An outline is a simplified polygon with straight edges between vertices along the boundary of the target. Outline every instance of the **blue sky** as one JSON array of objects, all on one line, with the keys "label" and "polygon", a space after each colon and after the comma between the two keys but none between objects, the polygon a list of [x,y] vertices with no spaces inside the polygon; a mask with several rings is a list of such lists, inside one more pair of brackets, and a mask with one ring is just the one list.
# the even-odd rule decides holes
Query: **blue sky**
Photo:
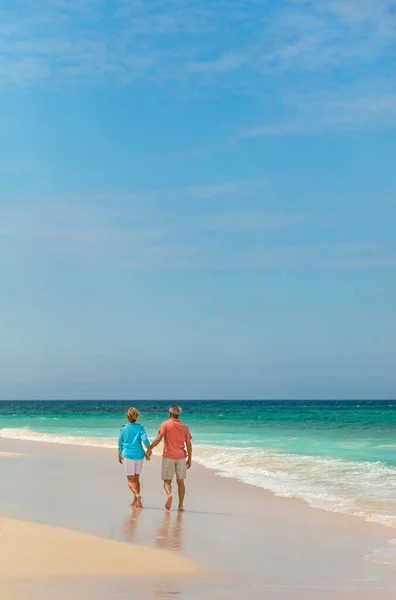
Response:
[{"label": "blue sky", "polygon": [[394,398],[396,394],[396,179],[395,175],[396,109],[396,0],[387,0],[75,0],[6,0],[0,9],[0,341],[0,398]]}]

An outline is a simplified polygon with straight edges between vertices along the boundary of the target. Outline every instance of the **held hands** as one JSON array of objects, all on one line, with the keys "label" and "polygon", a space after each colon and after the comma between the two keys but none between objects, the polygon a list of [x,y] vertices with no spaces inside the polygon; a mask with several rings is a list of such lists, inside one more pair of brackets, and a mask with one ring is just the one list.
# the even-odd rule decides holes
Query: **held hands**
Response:
[{"label": "held hands", "polygon": [[152,451],[150,447],[149,447],[146,452],[145,457],[147,461],[150,461],[151,459]]}]

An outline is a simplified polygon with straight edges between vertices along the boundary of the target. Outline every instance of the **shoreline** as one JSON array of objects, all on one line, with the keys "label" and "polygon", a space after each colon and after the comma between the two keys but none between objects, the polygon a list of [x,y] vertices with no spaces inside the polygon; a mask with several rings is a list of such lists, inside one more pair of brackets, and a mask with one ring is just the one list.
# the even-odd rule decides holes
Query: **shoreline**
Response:
[{"label": "shoreline", "polygon": [[[0,501],[0,514],[9,519],[33,521],[105,539],[163,551],[174,557],[181,556],[196,565],[202,565],[203,572],[182,581],[177,577],[167,577],[169,594],[161,596],[152,588],[158,575],[139,580],[140,600],[171,597],[176,592],[182,600],[201,598],[211,600],[236,599],[247,595],[255,600],[292,598],[316,600],[319,587],[322,598],[358,599],[373,600],[393,598],[396,588],[396,570],[384,564],[389,552],[396,549],[389,544],[390,529],[343,514],[314,510],[303,500],[273,496],[271,492],[241,483],[231,478],[218,477],[213,470],[194,464],[187,481],[186,512],[164,511],[165,500],[159,475],[160,460],[145,464],[142,480],[144,510],[136,512],[130,510],[130,495],[122,468],[117,464],[114,452],[103,448],[78,447],[0,440],[0,451],[17,452],[23,455],[0,459],[0,473],[5,486]],[[76,597],[76,590],[86,585],[86,597],[96,599],[101,588],[109,591],[106,600],[116,584],[114,580],[93,577],[77,582],[72,576],[65,585],[71,592],[67,599]],[[119,575],[116,583],[127,590],[129,583]],[[217,574],[214,580],[207,572]]]},{"label": "shoreline", "polygon": [[[238,470],[238,466],[225,464],[212,463],[198,454],[208,449],[212,452],[231,452],[237,450],[241,451],[246,450],[255,452],[258,448],[236,448],[228,446],[212,446],[205,444],[197,444],[194,446],[195,454],[194,461],[203,467],[214,472],[220,477],[233,479],[244,485],[261,489],[278,498],[289,498],[302,501],[312,508],[321,510],[329,513],[342,514],[368,522],[377,524],[388,529],[396,529],[396,515],[376,513],[373,507],[348,507],[339,502],[332,505],[319,496],[306,494],[293,490],[285,492],[270,486],[261,485],[254,480],[250,474],[245,472],[245,466]],[[67,434],[57,434],[45,432],[39,432],[28,430],[21,435],[19,430],[15,430],[15,438],[12,434],[6,437],[0,437],[0,441],[9,442],[42,444],[53,446],[65,446],[71,448],[91,449],[113,451],[118,447],[113,438],[75,436]],[[303,460],[311,459],[327,461],[331,464],[333,459],[329,457],[314,457],[306,455],[298,455],[284,454],[283,458],[295,459],[296,455]],[[155,449],[153,456],[160,457],[160,449]],[[346,466],[354,461],[344,461]],[[396,507],[392,507],[394,511]]]}]

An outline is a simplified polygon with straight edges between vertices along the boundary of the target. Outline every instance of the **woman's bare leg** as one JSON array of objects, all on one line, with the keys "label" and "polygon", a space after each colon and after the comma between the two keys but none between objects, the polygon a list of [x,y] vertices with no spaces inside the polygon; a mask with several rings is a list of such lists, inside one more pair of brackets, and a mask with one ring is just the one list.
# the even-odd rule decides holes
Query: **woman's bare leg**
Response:
[{"label": "woman's bare leg", "polygon": [[134,496],[134,500],[133,501],[132,506],[142,507],[141,503],[140,490],[140,486],[139,475],[137,475],[127,476],[129,489],[130,489]]},{"label": "woman's bare leg", "polygon": [[135,476],[136,481],[137,497],[136,507],[139,508],[143,508],[141,496],[140,491],[141,488],[140,483],[140,476],[141,475],[137,474]]}]

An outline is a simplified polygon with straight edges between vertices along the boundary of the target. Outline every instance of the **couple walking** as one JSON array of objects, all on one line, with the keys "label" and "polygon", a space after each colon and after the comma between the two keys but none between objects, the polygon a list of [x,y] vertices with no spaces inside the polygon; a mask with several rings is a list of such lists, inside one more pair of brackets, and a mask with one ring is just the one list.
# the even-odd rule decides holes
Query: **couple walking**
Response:
[{"label": "couple walking", "polygon": [[182,408],[173,404],[169,409],[168,414],[169,418],[160,425],[157,438],[150,444],[144,427],[136,422],[140,415],[136,408],[130,408],[127,412],[128,423],[121,428],[118,444],[118,461],[124,465],[129,487],[134,496],[132,506],[143,508],[140,491],[140,476],[142,472],[144,458],[149,461],[151,459],[152,451],[163,439],[164,443],[162,461],[162,478],[167,498],[165,509],[170,510],[172,503],[172,481],[175,474],[177,479],[179,502],[178,511],[184,511],[184,505],[186,471],[191,467],[192,457],[192,437],[188,427],[179,420]]}]

